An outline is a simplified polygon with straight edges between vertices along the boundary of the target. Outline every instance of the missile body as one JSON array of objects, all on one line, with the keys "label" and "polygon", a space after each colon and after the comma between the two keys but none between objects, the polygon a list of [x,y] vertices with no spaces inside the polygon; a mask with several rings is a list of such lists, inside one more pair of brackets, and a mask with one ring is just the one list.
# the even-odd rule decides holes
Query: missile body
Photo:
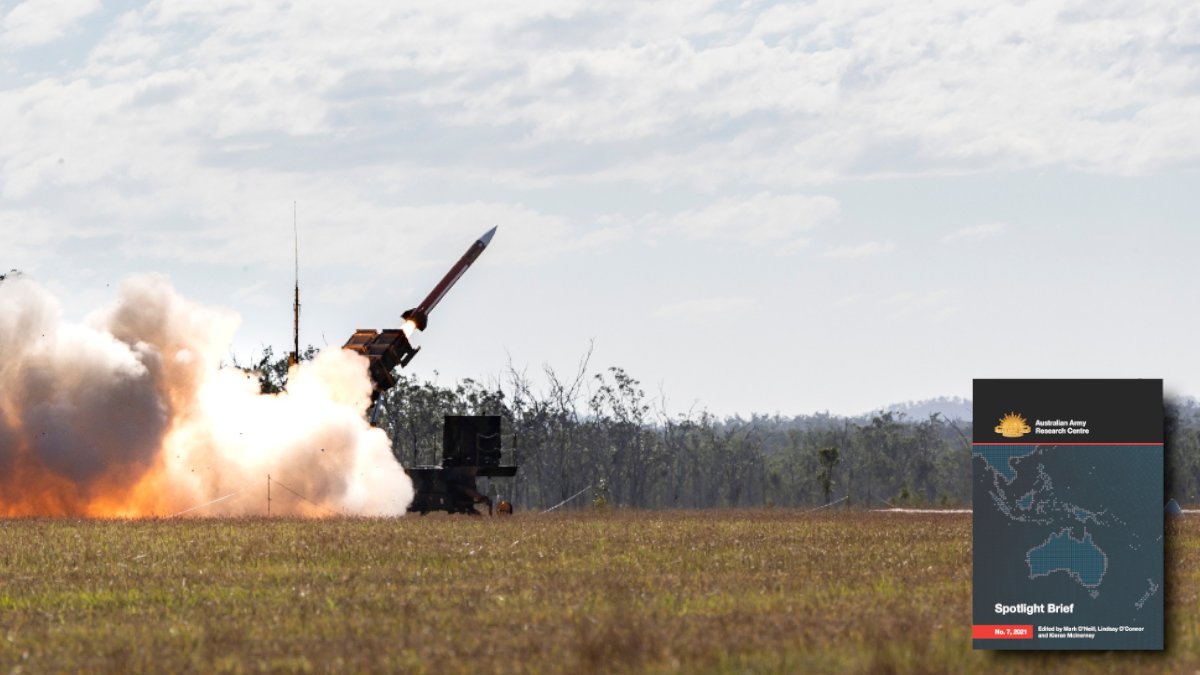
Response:
[{"label": "missile body", "polygon": [[400,329],[359,329],[343,347],[366,356],[370,362],[369,373],[373,383],[372,400],[373,404],[383,392],[396,384],[392,372],[396,366],[406,367],[419,350],[411,345],[409,340],[414,330],[425,330],[430,313],[489,244],[497,228],[493,227],[475,242],[418,306],[402,313],[403,325]]},{"label": "missile body", "polygon": [[435,287],[420,305],[403,313],[401,318],[406,321],[412,321],[417,329],[423,331],[426,327],[429,314],[489,244],[497,228],[494,227],[476,241]]}]

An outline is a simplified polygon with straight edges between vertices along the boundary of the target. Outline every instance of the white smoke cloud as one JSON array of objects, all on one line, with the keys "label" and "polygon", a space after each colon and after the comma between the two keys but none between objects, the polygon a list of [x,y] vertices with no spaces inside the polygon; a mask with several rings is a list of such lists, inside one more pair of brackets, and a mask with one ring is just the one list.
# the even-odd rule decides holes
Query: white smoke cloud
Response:
[{"label": "white smoke cloud", "polygon": [[[254,376],[219,364],[240,319],[234,314],[199,306],[176,293],[165,275],[146,275],[122,283],[116,300],[81,326],[62,324],[57,300],[30,279],[17,278],[0,283],[0,431],[0,515],[67,514],[102,516],[168,515],[202,504],[270,477],[306,496],[313,504],[279,490],[272,505],[274,513],[318,516],[330,512],[381,515],[402,514],[413,496],[412,484],[392,455],[388,438],[363,419],[371,388],[362,356],[331,348],[291,373],[288,393],[260,396]],[[197,510],[198,515],[262,513],[265,503],[251,493]]]}]

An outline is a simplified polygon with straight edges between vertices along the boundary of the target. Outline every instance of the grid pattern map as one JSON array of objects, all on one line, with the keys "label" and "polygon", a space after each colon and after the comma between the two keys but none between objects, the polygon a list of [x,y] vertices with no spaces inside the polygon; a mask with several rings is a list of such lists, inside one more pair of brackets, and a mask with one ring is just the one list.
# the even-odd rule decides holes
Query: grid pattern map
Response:
[{"label": "grid pattern map", "polygon": [[1097,627],[1091,631],[1040,631],[1028,639],[999,640],[975,639],[976,649],[1162,649],[1163,640],[1162,480],[1163,446],[1159,444],[1053,444],[981,443],[972,445],[974,514],[973,611],[975,625],[998,625],[1013,621],[994,607],[1024,604],[1072,608],[1044,626]]},{"label": "grid pattern map", "polygon": [[1028,551],[1026,555],[1026,560],[1029,566],[1031,579],[1058,571],[1066,571],[1086,587],[1093,588],[1099,585],[1108,567],[1108,556],[1093,543],[1090,534],[1085,533],[1082,540],[1076,540],[1070,536],[1070,529],[1066,528],[1057,534],[1053,534],[1042,544]]},{"label": "grid pattern map", "polygon": [[1035,452],[1038,446],[1030,445],[983,445],[977,444],[972,447],[972,454],[983,458],[987,465],[1008,483],[1016,479],[1017,473],[1011,464],[1012,460],[1018,459],[1029,455]]}]

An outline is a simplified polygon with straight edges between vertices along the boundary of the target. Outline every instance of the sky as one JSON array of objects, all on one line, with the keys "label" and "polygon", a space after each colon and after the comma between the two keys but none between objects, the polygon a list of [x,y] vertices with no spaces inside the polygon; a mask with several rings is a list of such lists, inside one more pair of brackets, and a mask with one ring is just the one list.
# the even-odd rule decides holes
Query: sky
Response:
[{"label": "sky", "polygon": [[1200,395],[1197,349],[1200,231],[1200,5],[1180,1],[908,2],[420,2],[390,3],[32,0],[0,3],[0,269],[18,268],[58,296],[65,320],[86,322],[130,275],[161,272],[184,296],[242,317],[231,353],[244,361],[267,345],[286,350],[292,334],[293,210],[298,234],[302,344],[339,346],[358,328],[398,327],[400,313],[418,303],[476,237],[498,225],[494,242],[433,313],[409,372],[447,385],[463,377],[495,381],[510,366],[537,378],[545,365],[568,375],[589,351],[592,371],[622,367],[674,413],[858,414],[889,403],[970,394],[976,377],[1163,377],[1168,394]]}]

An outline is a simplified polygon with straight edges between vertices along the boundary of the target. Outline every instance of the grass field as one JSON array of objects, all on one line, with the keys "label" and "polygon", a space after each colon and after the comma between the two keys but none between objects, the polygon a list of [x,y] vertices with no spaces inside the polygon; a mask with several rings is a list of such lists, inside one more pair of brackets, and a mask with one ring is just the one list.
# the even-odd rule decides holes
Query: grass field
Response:
[{"label": "grass field", "polygon": [[885,673],[1193,673],[1200,670],[1200,518],[1169,524],[1167,585],[1168,649],[1163,653],[977,653],[970,650],[971,515],[850,513],[812,516],[774,509],[753,511],[568,513],[498,519],[432,516],[387,520],[266,520],[97,521],[50,519],[0,520],[0,672],[318,672],[511,673],[639,672],[729,673],[818,672]]}]

